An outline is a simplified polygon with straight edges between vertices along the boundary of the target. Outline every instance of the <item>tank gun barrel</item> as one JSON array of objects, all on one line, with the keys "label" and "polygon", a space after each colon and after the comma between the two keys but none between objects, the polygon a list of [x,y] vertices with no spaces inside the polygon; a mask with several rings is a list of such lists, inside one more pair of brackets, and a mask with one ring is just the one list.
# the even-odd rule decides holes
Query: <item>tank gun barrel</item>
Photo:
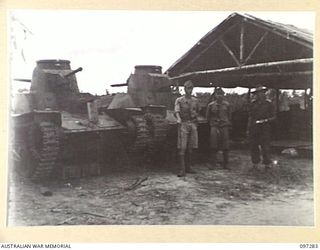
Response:
[{"label": "tank gun barrel", "polygon": [[119,87],[128,86],[128,83],[122,83],[118,84],[112,84],[111,87]]},{"label": "tank gun barrel", "polygon": [[16,78],[12,80],[16,81],[27,82],[31,82],[31,79],[26,79]]},{"label": "tank gun barrel", "polygon": [[84,68],[81,67],[77,68],[78,69],[72,71],[69,73],[65,75],[64,76],[64,77],[68,77],[77,73],[83,70],[83,69]]}]

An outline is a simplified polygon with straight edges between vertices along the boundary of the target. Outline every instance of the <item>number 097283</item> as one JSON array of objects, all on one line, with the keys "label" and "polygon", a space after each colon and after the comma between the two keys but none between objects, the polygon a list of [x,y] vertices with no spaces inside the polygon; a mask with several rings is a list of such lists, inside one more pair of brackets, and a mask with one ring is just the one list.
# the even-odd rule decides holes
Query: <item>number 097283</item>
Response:
[{"label": "number 097283", "polygon": [[316,243],[312,244],[301,244],[299,245],[301,249],[314,249],[318,248],[318,244],[314,244]]}]

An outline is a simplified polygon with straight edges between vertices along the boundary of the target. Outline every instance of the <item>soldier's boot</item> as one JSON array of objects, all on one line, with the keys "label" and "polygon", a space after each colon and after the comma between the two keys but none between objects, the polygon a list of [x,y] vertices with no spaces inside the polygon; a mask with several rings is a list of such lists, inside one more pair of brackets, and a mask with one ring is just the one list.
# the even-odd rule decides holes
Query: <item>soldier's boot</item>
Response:
[{"label": "soldier's boot", "polygon": [[186,173],[194,174],[197,172],[195,171],[191,168],[191,160],[192,156],[191,153],[188,153],[187,155],[185,164],[186,168]]},{"label": "soldier's boot", "polygon": [[180,170],[177,176],[180,177],[184,177],[186,174],[185,160],[184,156],[185,158],[185,155],[179,155],[180,158],[179,159],[180,163],[179,161],[180,165]]},{"label": "soldier's boot", "polygon": [[211,152],[210,163],[209,168],[210,170],[214,170],[216,168],[217,158],[217,152],[218,151],[214,150]]},{"label": "soldier's boot", "polygon": [[230,169],[229,164],[228,166],[229,160],[229,154],[228,150],[223,150],[223,168],[226,169]]}]

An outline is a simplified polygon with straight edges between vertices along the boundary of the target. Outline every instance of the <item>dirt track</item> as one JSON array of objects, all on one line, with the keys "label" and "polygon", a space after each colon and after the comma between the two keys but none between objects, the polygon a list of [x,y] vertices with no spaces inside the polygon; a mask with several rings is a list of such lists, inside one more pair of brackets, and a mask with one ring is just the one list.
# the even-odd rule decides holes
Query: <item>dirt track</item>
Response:
[{"label": "dirt track", "polygon": [[289,225],[310,226],[314,225],[313,178],[312,161],[308,159],[288,159],[281,156],[273,157],[279,162],[271,170],[265,171],[262,165],[257,171],[250,170],[250,159],[247,151],[232,151],[230,157],[230,171],[219,168],[215,170],[209,170],[205,163],[194,164],[194,168],[198,173],[182,178],[176,177],[175,173],[177,165],[173,163],[154,167],[146,166],[130,170],[113,172],[104,176],[51,182],[45,186],[53,195],[47,196],[42,195],[43,187],[18,177],[11,178],[9,190],[9,213],[8,226],[45,225],[89,225],[132,224],[139,225],[144,224],[155,225],[159,224],[218,225]]}]

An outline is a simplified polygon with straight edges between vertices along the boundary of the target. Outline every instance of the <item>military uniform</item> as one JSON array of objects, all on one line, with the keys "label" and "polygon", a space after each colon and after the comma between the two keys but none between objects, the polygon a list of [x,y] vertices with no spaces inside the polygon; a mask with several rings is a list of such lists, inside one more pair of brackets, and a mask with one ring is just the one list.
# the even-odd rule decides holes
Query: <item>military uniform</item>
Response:
[{"label": "military uniform", "polygon": [[268,165],[271,163],[270,154],[270,121],[275,118],[275,109],[272,103],[268,100],[261,101],[253,100],[249,108],[249,123],[248,125],[249,135],[251,154],[252,163],[257,165],[260,161],[260,151],[259,146],[261,146],[262,155],[263,159],[263,164]]},{"label": "military uniform", "polygon": [[[216,155],[218,150],[223,150],[223,168],[227,168],[228,163],[229,137],[229,128],[231,124],[230,120],[231,114],[230,105],[226,100],[221,100],[221,102],[213,101],[209,103],[207,108],[206,117],[210,125],[210,137],[211,159],[211,164],[210,169],[214,169],[216,166]],[[217,88],[215,92],[216,94],[220,95],[220,96],[224,94],[223,90]]]},{"label": "military uniform", "polygon": [[195,171],[191,169],[191,156],[193,148],[198,148],[197,118],[200,107],[197,99],[191,95],[194,86],[191,80],[187,80],[184,84],[185,96],[180,97],[176,99],[175,104],[175,115],[177,119],[178,125],[178,131],[177,146],[179,150],[179,154],[180,170],[177,176],[180,177],[184,177],[188,173],[195,173]]},{"label": "military uniform", "polygon": [[231,116],[230,105],[227,101],[222,101],[221,105],[216,101],[214,101],[208,104],[206,117],[210,125],[210,146],[211,148],[216,150],[220,149],[225,150],[229,149],[229,127],[231,126],[230,117]]},{"label": "military uniform", "polygon": [[187,148],[188,149],[198,148],[198,143],[197,120],[197,116],[200,108],[198,101],[195,97],[187,98],[183,96],[176,99],[175,104],[175,113],[179,113],[181,118],[181,123],[178,127],[177,149],[180,149],[180,152],[184,152]]}]

